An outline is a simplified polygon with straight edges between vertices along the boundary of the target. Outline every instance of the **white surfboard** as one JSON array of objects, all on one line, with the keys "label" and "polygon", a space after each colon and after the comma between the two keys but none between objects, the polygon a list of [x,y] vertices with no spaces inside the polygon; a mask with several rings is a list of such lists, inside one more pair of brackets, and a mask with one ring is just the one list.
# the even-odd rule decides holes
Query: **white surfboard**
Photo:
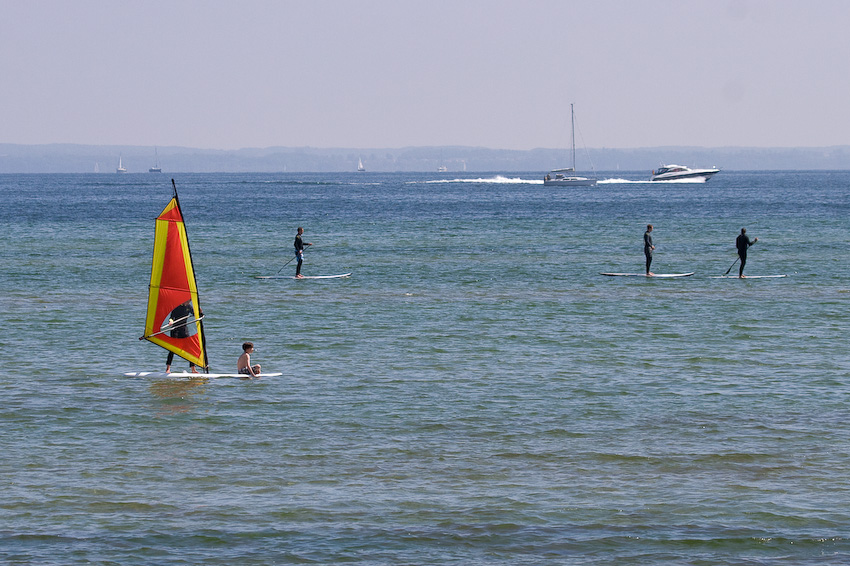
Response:
[{"label": "white surfboard", "polygon": [[600,275],[609,276],[635,277],[658,278],[669,278],[688,277],[694,275],[695,272],[681,273],[663,274],[647,275],[644,273],[608,273],[604,272]]},{"label": "white surfboard", "polygon": [[[142,377],[165,378],[188,378],[192,379],[205,378],[245,378],[249,377],[244,374],[232,373],[202,373],[180,372],[166,372],[144,371],[138,372],[125,372],[123,375],[127,377]],[[274,377],[281,376],[283,372],[273,372],[269,373],[261,373],[257,377]]]},{"label": "white surfboard", "polygon": [[[745,279],[749,279],[772,278],[784,278],[788,276],[785,274],[777,274],[775,275],[747,275],[742,278]],[[709,278],[732,279],[742,279],[736,275],[724,275],[722,276],[712,276]]]},{"label": "white surfboard", "polygon": [[255,276],[255,278],[260,279],[323,279],[346,278],[351,276],[353,274],[350,272],[348,273],[335,275],[313,276],[304,276],[299,278],[294,276],[281,276],[277,275],[263,276]]}]

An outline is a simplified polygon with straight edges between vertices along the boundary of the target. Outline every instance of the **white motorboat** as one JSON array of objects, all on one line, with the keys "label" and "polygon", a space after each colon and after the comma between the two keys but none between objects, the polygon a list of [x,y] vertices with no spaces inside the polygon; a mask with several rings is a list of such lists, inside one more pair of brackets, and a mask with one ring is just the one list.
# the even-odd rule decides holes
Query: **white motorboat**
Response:
[{"label": "white motorboat", "polygon": [[575,173],[575,165],[576,161],[575,152],[575,124],[573,104],[571,102],[571,145],[572,167],[556,169],[552,171],[544,177],[544,186],[595,186],[598,181],[594,178],[589,178],[568,173]]},{"label": "white motorboat", "polygon": [[662,165],[659,169],[652,171],[651,181],[662,181],[699,180],[706,181],[720,170],[716,168],[706,169],[693,169],[683,166],[672,164],[670,165]]}]

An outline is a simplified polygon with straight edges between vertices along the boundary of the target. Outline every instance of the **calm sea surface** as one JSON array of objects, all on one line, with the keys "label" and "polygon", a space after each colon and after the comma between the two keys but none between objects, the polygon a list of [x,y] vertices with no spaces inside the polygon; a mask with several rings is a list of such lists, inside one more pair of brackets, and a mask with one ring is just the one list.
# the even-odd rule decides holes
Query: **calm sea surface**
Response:
[{"label": "calm sea surface", "polygon": [[[846,564],[850,559],[850,251],[850,172],[723,172],[707,183],[649,184],[646,173],[604,175],[596,188],[543,187],[538,174],[185,174],[175,175],[198,276],[212,371],[233,371],[244,340],[256,342],[255,361],[284,376],[255,381],[125,378],[122,372],[164,369],[166,351],[141,341],[155,219],[172,195],[169,175],[0,175],[0,328],[0,562],[8,564],[464,564]],[[648,222],[655,224],[655,273],[696,271],[684,279],[608,278],[599,272],[643,270],[642,235]],[[255,280],[254,275],[293,274],[292,243],[297,226],[305,227],[306,275],[354,273],[348,280]],[[787,279],[717,279],[735,260],[734,239],[742,227],[759,240],[749,254],[746,274],[788,274]]]}]

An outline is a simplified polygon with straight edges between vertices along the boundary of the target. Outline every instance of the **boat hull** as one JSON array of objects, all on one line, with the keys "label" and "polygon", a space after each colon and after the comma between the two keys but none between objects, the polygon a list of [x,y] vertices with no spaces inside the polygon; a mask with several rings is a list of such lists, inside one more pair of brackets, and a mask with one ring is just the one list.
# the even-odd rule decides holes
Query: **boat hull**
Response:
[{"label": "boat hull", "polygon": [[700,170],[693,170],[665,173],[652,176],[650,180],[653,181],[666,181],[689,180],[697,180],[701,179],[706,182],[708,180],[720,170],[716,169],[702,169]]},{"label": "boat hull", "polygon": [[594,186],[598,183],[596,179],[592,179],[580,177],[571,177],[573,178],[550,179],[544,179],[544,186],[569,186],[573,187],[586,186]]}]

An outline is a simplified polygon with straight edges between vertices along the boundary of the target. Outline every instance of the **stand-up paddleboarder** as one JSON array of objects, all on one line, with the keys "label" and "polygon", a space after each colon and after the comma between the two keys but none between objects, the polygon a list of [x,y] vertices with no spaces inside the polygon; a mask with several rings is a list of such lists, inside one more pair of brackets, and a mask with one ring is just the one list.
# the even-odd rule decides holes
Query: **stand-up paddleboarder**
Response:
[{"label": "stand-up paddleboarder", "polygon": [[651,263],[653,258],[653,252],[655,248],[652,238],[651,233],[653,230],[653,225],[648,223],[647,229],[644,235],[644,252],[646,259],[646,276],[655,276],[650,270]]},{"label": "stand-up paddleboarder", "polygon": [[303,260],[303,253],[304,247],[312,245],[311,243],[303,243],[302,236],[304,231],[303,227],[298,227],[294,242],[294,249],[297,260],[296,274],[295,278],[302,278],[301,271]]},{"label": "stand-up paddleboarder", "polygon": [[751,241],[746,234],[746,228],[742,228],[740,233],[736,239],[736,246],[740,260],[739,274],[739,278],[744,278],[743,273],[747,258],[747,252],[748,248],[758,241],[758,237]]}]

